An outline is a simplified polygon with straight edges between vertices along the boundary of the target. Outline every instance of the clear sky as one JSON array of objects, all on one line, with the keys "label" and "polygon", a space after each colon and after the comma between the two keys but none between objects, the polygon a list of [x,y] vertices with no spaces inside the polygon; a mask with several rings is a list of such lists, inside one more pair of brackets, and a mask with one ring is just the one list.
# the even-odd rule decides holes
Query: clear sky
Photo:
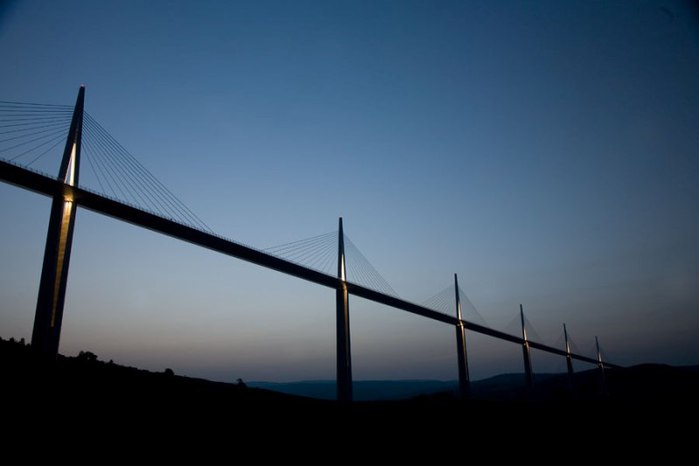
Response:
[{"label": "clear sky", "polygon": [[[420,303],[450,284],[455,271],[464,290],[490,325],[516,333],[513,323],[520,302],[543,342],[559,345],[564,321],[579,350],[590,355],[597,334],[608,357],[619,364],[650,362],[699,365],[699,16],[695,2],[671,1],[218,1],[23,1],[0,3],[0,100],[72,105],[80,84],[86,84],[86,110],[219,234],[263,248],[335,230],[343,215],[346,233],[402,297]],[[328,290],[80,209],[77,218],[60,352],[72,355],[84,349],[120,363],[222,380],[267,380],[330,379],[334,377],[334,293]],[[358,299],[350,299],[354,379],[456,378],[456,347],[453,328]],[[30,338],[51,200],[2,183],[0,187],[0,337]],[[473,377],[522,369],[520,348],[468,333]],[[564,370],[564,361],[534,353],[534,371]]]}]

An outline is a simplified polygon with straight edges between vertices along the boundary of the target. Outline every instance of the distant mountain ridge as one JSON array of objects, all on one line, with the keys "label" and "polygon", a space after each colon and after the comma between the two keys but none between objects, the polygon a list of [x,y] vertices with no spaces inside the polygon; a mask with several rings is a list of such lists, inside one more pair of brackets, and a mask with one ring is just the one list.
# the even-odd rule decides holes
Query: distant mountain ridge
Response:
[{"label": "distant mountain ridge", "polygon": [[[410,399],[417,396],[445,392],[455,392],[459,384],[455,381],[423,380],[399,380],[395,381],[389,380],[370,380],[366,381],[353,381],[353,398],[358,401]],[[246,383],[251,387],[260,388],[293,395],[330,400],[334,400],[336,396],[336,382],[332,380],[318,380],[314,381],[282,382],[266,382],[256,381]]]},{"label": "distant mountain ridge", "polygon": [[[507,373],[471,382],[471,398],[481,400],[492,400],[509,401],[521,399],[539,400],[592,399],[600,397],[630,400],[650,400],[668,397],[694,398],[694,393],[699,393],[699,366],[684,366],[678,367],[659,364],[643,364],[606,372],[604,385],[597,369],[575,372],[571,383],[566,373],[543,373],[535,374],[534,388],[530,389],[525,385],[524,373]],[[377,401],[402,400],[439,394],[457,395],[458,381],[418,380],[370,380],[353,382],[353,398],[357,401]],[[249,386],[287,394],[326,400],[334,400],[336,395],[336,385],[334,380],[319,380],[280,383],[255,381],[247,383]]]},{"label": "distant mountain ridge", "polygon": [[[454,380],[445,381],[428,379],[408,379],[404,380],[362,380],[353,382],[353,398],[357,401],[375,401],[408,399],[424,395],[430,395],[447,392],[456,395],[458,390],[458,381]],[[270,382],[258,381],[248,382],[249,386],[293,395],[330,400],[334,400],[336,395],[336,384],[334,380],[312,380],[293,382]],[[504,395],[513,392],[518,392],[525,388],[523,374],[507,373],[472,382],[471,387],[472,394],[480,398],[512,398]],[[562,375],[544,373],[536,375],[536,382],[541,383]]]}]

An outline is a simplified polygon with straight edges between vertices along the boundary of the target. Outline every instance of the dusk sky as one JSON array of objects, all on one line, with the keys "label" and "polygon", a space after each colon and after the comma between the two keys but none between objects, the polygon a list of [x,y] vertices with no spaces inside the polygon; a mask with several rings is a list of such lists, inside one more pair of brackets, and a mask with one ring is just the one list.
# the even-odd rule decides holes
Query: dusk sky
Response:
[{"label": "dusk sky", "polygon": [[[26,0],[0,3],[0,100],[73,105],[80,84],[86,84],[86,110],[217,233],[260,249],[333,231],[342,215],[347,235],[402,298],[420,303],[449,285],[457,272],[461,286],[489,326],[515,333],[519,302],[542,342],[562,347],[562,322],[566,323],[579,352],[592,356],[596,334],[609,360],[622,365],[650,362],[699,365],[699,13],[696,2],[684,1],[148,1]],[[64,355],[90,349],[103,360],[225,381],[331,379],[335,377],[335,292],[81,209],[77,215],[60,350]],[[350,296],[353,371],[355,379],[457,379],[454,328]],[[4,183],[0,185],[0,336],[30,339],[51,199]],[[521,348],[468,332],[469,362],[473,379],[522,369]],[[533,352],[534,371],[564,371],[565,360]],[[35,168],[58,174],[56,157]],[[94,189],[88,165],[82,166],[81,181]]]}]

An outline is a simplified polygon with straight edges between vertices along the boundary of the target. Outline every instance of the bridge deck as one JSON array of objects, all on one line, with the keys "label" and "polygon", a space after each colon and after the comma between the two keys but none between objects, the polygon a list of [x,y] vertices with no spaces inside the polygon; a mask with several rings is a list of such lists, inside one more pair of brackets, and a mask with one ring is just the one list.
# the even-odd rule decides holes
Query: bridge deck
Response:
[{"label": "bridge deck", "polygon": [[[61,195],[79,205],[92,211],[160,233],[233,257],[334,289],[341,285],[340,279],[269,254],[259,250],[183,224],[103,196],[93,192],[67,185],[57,180],[8,162],[0,160],[0,180],[48,196]],[[458,325],[459,319],[410,302],[352,283],[347,283],[350,294],[388,306],[452,325]],[[462,321],[468,330],[518,344],[524,344],[523,338],[467,321]],[[533,341],[528,341],[530,347],[557,355],[566,356],[566,351]],[[598,363],[597,359],[570,353],[573,359],[594,364]],[[605,362],[606,367],[618,367]]]}]

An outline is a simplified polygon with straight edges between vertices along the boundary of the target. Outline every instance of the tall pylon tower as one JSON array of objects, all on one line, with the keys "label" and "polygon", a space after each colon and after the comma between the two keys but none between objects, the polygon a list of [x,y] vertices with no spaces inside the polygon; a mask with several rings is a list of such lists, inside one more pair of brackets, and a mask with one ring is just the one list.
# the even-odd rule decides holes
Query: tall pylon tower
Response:
[{"label": "tall pylon tower", "polygon": [[350,339],[349,304],[348,291],[346,277],[346,266],[344,244],[343,222],[340,216],[339,221],[338,250],[338,287],[336,291],[336,341],[337,347],[336,351],[337,361],[337,400],[341,402],[348,402],[352,401],[352,373]]},{"label": "tall pylon tower", "polygon": [[529,343],[526,331],[524,314],[523,313],[523,307],[520,303],[520,312],[521,322],[522,338],[523,342],[522,346],[525,375],[525,381],[528,388],[531,389],[534,383]]},{"label": "tall pylon tower", "polygon": [[458,321],[456,328],[457,346],[457,354],[460,398],[465,399],[470,395],[470,379],[469,375],[467,354],[465,330],[464,324],[462,318],[462,311],[457,274],[454,274],[456,312]]},{"label": "tall pylon tower", "polygon": [[54,358],[58,352],[66,289],[76,212],[72,191],[69,187],[78,186],[82,135],[85,86],[80,86],[59,171],[58,180],[64,184],[53,196],[49,222],[32,336],[32,347],[35,352]]}]

